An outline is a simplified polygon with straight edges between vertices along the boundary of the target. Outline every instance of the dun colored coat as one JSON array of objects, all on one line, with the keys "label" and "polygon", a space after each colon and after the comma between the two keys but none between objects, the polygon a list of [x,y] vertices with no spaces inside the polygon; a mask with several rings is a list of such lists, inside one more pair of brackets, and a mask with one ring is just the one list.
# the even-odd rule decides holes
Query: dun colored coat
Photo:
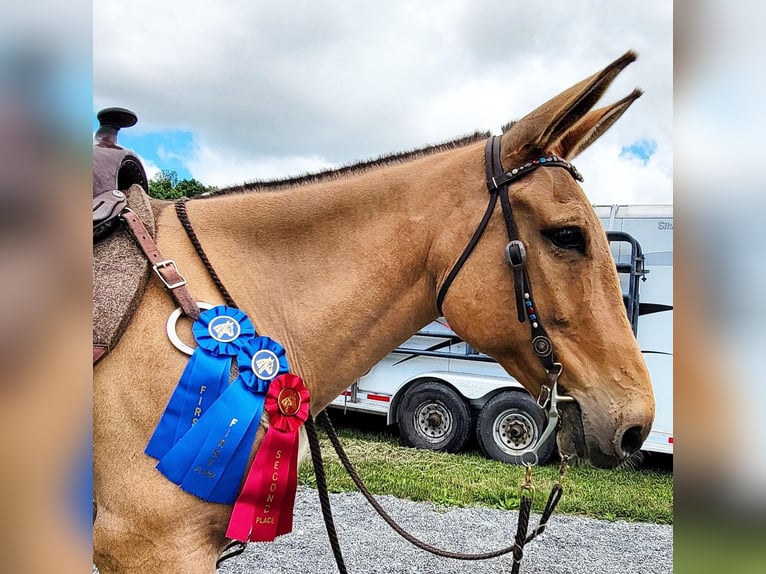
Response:
[{"label": "dun colored coat", "polygon": [[[483,140],[469,140],[317,177],[313,181],[245,193],[221,194],[187,203],[188,214],[206,253],[229,291],[261,332],[285,346],[292,370],[306,380],[315,414],[395,347],[437,316],[436,293],[480,221],[487,203]],[[563,405],[563,426],[558,435],[560,448],[604,467],[613,466],[640,447],[653,422],[654,402],[649,375],[627,319],[616,272],[605,235],[586,195],[565,169],[539,169],[511,185],[509,192],[520,236],[527,248],[529,274],[538,309],[564,369],[560,382],[561,391],[577,400]],[[168,342],[164,326],[175,305],[158,281],[153,281],[120,343],[95,369],[94,396],[95,561],[102,573],[211,573],[226,541],[224,534],[231,507],[203,502],[166,480],[154,467],[156,461],[142,452],[188,359]],[[487,230],[446,295],[442,309],[453,330],[475,348],[489,354],[536,397],[546,376],[530,346],[529,324],[517,321],[512,274],[502,255],[507,240],[501,216],[495,212]],[[506,170],[549,152],[570,160],[596,140],[641,95],[638,90],[610,106],[590,111],[612,80],[636,56],[630,51],[609,66],[558,95],[515,123],[502,137],[501,160]],[[175,260],[199,301],[223,303],[171,208],[159,213],[156,231],[161,252]],[[582,249],[559,248],[548,238],[554,229],[571,228],[585,237]]]}]

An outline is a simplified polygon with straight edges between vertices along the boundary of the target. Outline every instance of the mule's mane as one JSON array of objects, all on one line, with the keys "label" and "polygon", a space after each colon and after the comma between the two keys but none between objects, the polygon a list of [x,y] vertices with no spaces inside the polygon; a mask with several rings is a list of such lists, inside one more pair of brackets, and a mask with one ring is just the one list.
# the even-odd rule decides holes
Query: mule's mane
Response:
[{"label": "mule's mane", "polygon": [[204,195],[200,198],[256,191],[270,191],[336,180],[370,170],[389,165],[401,163],[486,140],[491,134],[487,132],[477,131],[471,134],[449,141],[403,152],[397,152],[390,154],[333,169],[312,173],[307,173],[300,176],[270,180],[255,180],[238,185],[226,187]]}]

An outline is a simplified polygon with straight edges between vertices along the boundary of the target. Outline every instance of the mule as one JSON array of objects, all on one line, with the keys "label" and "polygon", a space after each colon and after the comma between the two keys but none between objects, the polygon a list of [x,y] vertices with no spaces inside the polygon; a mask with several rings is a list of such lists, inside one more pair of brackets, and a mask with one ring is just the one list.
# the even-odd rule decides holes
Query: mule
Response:
[{"label": "mule", "polygon": [[[314,415],[389,352],[437,316],[436,295],[472,235],[487,206],[484,149],[485,134],[311,177],[249,186],[187,202],[188,215],[211,262],[234,299],[251,318],[258,332],[279,341],[285,348],[293,371],[307,381]],[[654,402],[650,378],[625,313],[617,274],[604,231],[584,193],[567,169],[538,169],[509,186],[519,236],[526,246],[528,275],[535,292],[536,306],[563,367],[558,389],[575,401],[562,404],[563,424],[558,434],[559,448],[603,467],[612,467],[640,448],[653,422]],[[224,535],[231,506],[207,503],[184,492],[161,475],[144,449],[188,358],[169,344],[164,324],[175,306],[159,282],[153,280],[119,345],[96,366],[94,374],[94,474],[97,515],[94,527],[94,559],[103,574],[125,572],[209,573],[215,571],[215,561],[227,542]],[[517,319],[513,274],[502,256],[507,239],[501,215],[494,213],[484,234],[446,292],[441,310],[455,332],[472,346],[492,356],[536,397],[547,375],[530,346],[529,325]],[[500,160],[507,170],[550,152],[570,160],[591,144],[641,95],[638,90],[612,105],[591,110],[613,79],[636,56],[630,51],[609,66],[554,97],[512,125],[501,135]],[[160,250],[176,261],[197,300],[220,305],[222,300],[168,203],[157,208],[157,233]],[[254,450],[263,436],[260,428]]]}]

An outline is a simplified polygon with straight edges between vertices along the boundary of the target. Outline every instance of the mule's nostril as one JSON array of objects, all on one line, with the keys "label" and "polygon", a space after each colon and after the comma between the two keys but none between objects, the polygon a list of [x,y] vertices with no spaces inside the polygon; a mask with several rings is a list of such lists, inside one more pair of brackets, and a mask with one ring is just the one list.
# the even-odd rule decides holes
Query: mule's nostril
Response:
[{"label": "mule's nostril", "polygon": [[627,429],[624,433],[621,440],[621,447],[625,456],[630,456],[639,450],[643,443],[643,438],[642,427],[638,426],[634,426]]}]

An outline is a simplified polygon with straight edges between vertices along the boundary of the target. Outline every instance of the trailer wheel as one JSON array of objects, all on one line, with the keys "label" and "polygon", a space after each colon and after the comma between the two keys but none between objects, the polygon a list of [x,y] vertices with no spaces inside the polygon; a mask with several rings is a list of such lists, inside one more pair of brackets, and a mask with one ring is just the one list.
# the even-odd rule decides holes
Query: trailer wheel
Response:
[{"label": "trailer wheel", "polygon": [[469,438],[471,427],[471,415],[469,407],[457,393],[446,385],[435,382],[423,382],[406,391],[397,413],[397,421],[403,441],[409,446],[437,451],[453,453],[461,450]]},{"label": "trailer wheel", "polygon": [[[486,456],[506,463],[523,464],[520,454],[536,444],[546,425],[545,415],[532,397],[521,392],[506,391],[495,396],[487,402],[478,415],[476,432],[479,445]],[[554,450],[556,442],[554,432],[538,452],[538,464],[547,462]]]}]

